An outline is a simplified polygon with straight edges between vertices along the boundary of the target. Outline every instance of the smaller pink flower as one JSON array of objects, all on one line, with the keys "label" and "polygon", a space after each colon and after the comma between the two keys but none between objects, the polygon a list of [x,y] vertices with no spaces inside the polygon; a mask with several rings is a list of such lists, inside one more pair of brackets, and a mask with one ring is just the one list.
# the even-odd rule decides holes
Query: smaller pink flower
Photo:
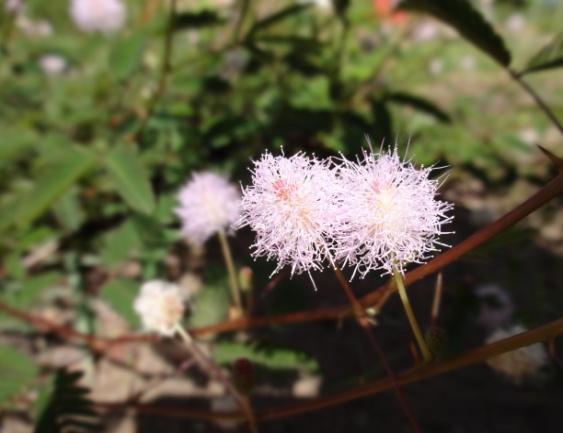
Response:
[{"label": "smaller pink flower", "polygon": [[201,245],[213,235],[228,228],[240,216],[240,196],[239,189],[222,176],[211,172],[196,172],[192,177],[182,188],[178,194],[179,207],[174,210],[182,222],[182,234],[190,241],[196,244]]},{"label": "smaller pink flower", "polygon": [[122,0],[71,0],[70,10],[70,14],[74,22],[79,29],[85,32],[97,32],[108,33],[116,31],[123,27],[126,17],[126,7]]}]

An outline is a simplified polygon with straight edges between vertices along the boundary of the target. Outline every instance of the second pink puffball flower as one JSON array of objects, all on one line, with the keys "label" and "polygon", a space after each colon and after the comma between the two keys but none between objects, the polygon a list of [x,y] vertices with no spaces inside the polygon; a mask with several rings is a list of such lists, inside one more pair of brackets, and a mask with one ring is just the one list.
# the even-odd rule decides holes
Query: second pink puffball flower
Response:
[{"label": "second pink puffball flower", "polygon": [[70,15],[77,27],[84,32],[95,32],[110,33],[118,30],[123,27],[126,17],[126,7],[122,0],[71,0],[70,9]]},{"label": "second pink puffball flower", "polygon": [[338,228],[339,198],[338,185],[331,161],[324,161],[299,153],[290,157],[280,156],[264,153],[261,158],[253,163],[252,174],[252,184],[243,190],[241,218],[234,226],[238,227],[249,226],[256,234],[256,239],[251,248],[253,257],[263,257],[277,262],[274,273],[289,265],[292,275],[322,269],[326,260],[331,258],[332,240]]},{"label": "second pink puffball flower", "polygon": [[231,224],[236,221],[240,214],[240,193],[238,188],[221,175],[210,172],[196,172],[188,182],[180,190],[177,197],[179,204],[175,211],[182,221],[182,233],[188,241],[198,245],[202,244],[213,235],[222,230],[228,229]]},{"label": "second pink puffball flower", "polygon": [[364,151],[363,157],[356,162],[343,161],[339,173],[343,193],[340,217],[344,228],[337,240],[336,256],[339,261],[355,267],[354,274],[358,273],[363,277],[371,270],[383,270],[387,273],[391,273],[395,270],[402,272],[408,263],[423,263],[440,246],[439,237],[443,233],[442,226],[451,221],[452,217],[446,215],[453,205],[436,199],[439,181],[428,178],[432,168],[416,168],[409,162],[401,161],[396,150],[391,153],[376,153]]}]

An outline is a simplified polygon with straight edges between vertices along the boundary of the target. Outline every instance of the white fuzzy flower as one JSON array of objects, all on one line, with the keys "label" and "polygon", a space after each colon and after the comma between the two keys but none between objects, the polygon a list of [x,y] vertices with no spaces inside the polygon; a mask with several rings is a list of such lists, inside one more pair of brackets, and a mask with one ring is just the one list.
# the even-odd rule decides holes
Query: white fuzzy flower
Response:
[{"label": "white fuzzy flower", "polygon": [[[524,378],[536,375],[540,368],[547,364],[548,358],[547,353],[544,347],[541,343],[537,343],[508,352],[487,360],[487,364],[495,370],[505,375],[517,384],[521,383]],[[487,338],[486,342],[491,343],[497,341],[525,332],[525,328],[519,325],[516,325],[508,329],[499,329]]]},{"label": "white fuzzy flower", "polygon": [[153,280],[143,284],[137,297],[134,302],[134,309],[139,315],[143,325],[146,330],[156,332],[165,336],[172,336],[184,313],[184,299],[178,286],[174,284],[159,280]]},{"label": "white fuzzy flower", "polygon": [[15,13],[20,13],[25,9],[25,5],[23,0],[4,0],[4,9],[8,12]]},{"label": "white fuzzy flower", "polygon": [[60,75],[66,68],[66,62],[64,58],[58,55],[52,54],[47,54],[49,55],[44,55],[39,59],[39,63],[41,68],[45,74],[51,76],[56,75]]},{"label": "white fuzzy flower", "polygon": [[182,232],[186,238],[196,244],[202,244],[214,234],[230,226],[239,217],[240,205],[240,194],[238,188],[222,176],[211,172],[195,172],[192,177],[179,192],[178,199],[180,205],[175,211],[182,221]]},{"label": "white fuzzy flower", "polygon": [[124,24],[126,17],[126,8],[124,3],[120,0],[71,0],[70,10],[70,14],[76,26],[85,32],[96,32],[109,33],[120,29]]},{"label": "white fuzzy flower", "polygon": [[357,271],[363,276],[371,270],[381,269],[389,273],[396,269],[403,272],[404,266],[410,263],[420,263],[428,259],[431,253],[437,250],[439,245],[438,236],[442,234],[442,225],[452,220],[445,213],[452,208],[451,204],[436,200],[439,181],[429,179],[431,168],[416,169],[410,162],[401,162],[396,150],[391,153],[382,153],[378,155],[364,151],[362,159],[357,162],[343,161],[339,174],[343,192],[341,212],[342,224],[345,229],[337,239],[337,258],[345,264],[355,265],[354,276]]},{"label": "white fuzzy flower", "polygon": [[28,18],[26,15],[22,14],[17,17],[15,25],[21,32],[28,36],[36,38],[43,38],[49,36],[53,34],[53,29],[51,25],[48,21],[42,20],[35,20]]},{"label": "white fuzzy flower", "polygon": [[273,273],[277,272],[286,265],[291,267],[291,274],[298,274],[306,271],[322,269],[324,261],[329,258],[332,239],[338,229],[339,195],[335,174],[330,161],[321,161],[299,153],[290,157],[274,156],[267,152],[255,162],[252,171],[252,185],[243,190],[242,213],[236,227],[249,226],[256,234],[256,239],[252,247],[252,257],[264,256],[269,260],[277,260],[277,266]]}]

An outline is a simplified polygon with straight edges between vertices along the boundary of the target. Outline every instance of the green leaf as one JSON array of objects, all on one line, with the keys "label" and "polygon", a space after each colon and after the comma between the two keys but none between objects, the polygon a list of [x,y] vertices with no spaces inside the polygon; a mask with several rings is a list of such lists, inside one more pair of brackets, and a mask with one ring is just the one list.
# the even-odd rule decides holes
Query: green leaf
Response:
[{"label": "green leaf", "polygon": [[218,323],[224,320],[228,317],[230,295],[228,289],[226,280],[222,280],[215,283],[206,285],[193,301],[192,312],[190,318],[190,323],[192,327],[201,327]]},{"label": "green leaf", "polygon": [[109,173],[118,192],[130,207],[140,212],[148,214],[153,211],[155,204],[155,198],[149,180],[148,172],[143,165],[136,152],[122,146],[119,146],[112,150],[106,157],[106,165]]},{"label": "green leaf", "polygon": [[6,125],[2,125],[3,132],[0,141],[0,161],[4,163],[9,160],[12,160],[20,157],[30,150],[33,146],[37,139],[37,134],[28,129],[12,127]]},{"label": "green leaf", "polygon": [[120,225],[117,229],[112,230],[104,236],[104,244],[100,254],[103,262],[110,268],[115,268],[128,259],[139,254],[142,246],[142,242],[137,228],[133,222],[130,220]]},{"label": "green leaf", "polygon": [[0,350],[0,407],[5,406],[11,398],[15,397],[33,382],[36,376],[37,371],[37,367],[30,361],[29,357],[8,346],[3,346]]},{"label": "green leaf", "polygon": [[300,13],[304,11],[312,5],[308,3],[297,4],[291,5],[260,20],[254,24],[249,33],[251,38],[256,32],[263,30],[276,24],[286,19],[287,18]]},{"label": "green leaf", "polygon": [[138,293],[138,284],[130,280],[123,278],[117,278],[106,283],[102,288],[100,292],[101,298],[109,304],[115,312],[121,315],[131,326],[134,330],[139,327],[139,319],[137,314],[133,308],[133,302]]},{"label": "green leaf", "polygon": [[536,72],[563,66],[563,32],[561,32],[549,43],[545,46],[531,58],[526,67],[520,74],[521,75],[533,72]]},{"label": "green leaf", "polygon": [[397,104],[409,106],[419,111],[423,112],[432,116],[441,122],[448,123],[451,121],[450,116],[430,101],[424,98],[403,92],[394,92],[386,95],[386,99]]},{"label": "green leaf", "polygon": [[403,10],[427,13],[456,29],[460,35],[475,45],[503,66],[509,66],[511,59],[511,55],[500,36],[495,32],[493,28],[475,8],[466,0],[402,0],[399,4],[398,8]]},{"label": "green leaf", "polygon": [[225,20],[219,16],[217,12],[212,10],[202,10],[198,12],[184,12],[175,16],[172,26],[174,30],[192,29],[196,29],[210,26],[219,25],[225,22]]},{"label": "green leaf", "polygon": [[26,227],[37,218],[43,214],[47,209],[75,183],[93,167],[95,160],[95,156],[90,152],[84,149],[71,147],[61,154],[55,159],[45,164],[41,169],[35,181],[37,187],[19,197],[15,206],[10,219],[3,221],[6,225],[16,224],[21,227]]},{"label": "green leaf", "polygon": [[30,277],[23,281],[22,285],[17,291],[11,292],[7,295],[7,301],[16,308],[25,309],[29,308],[40,296],[44,289],[54,286],[55,284],[63,279],[63,275],[59,272],[51,271],[36,276]]},{"label": "green leaf", "polygon": [[86,217],[80,203],[78,188],[72,188],[65,192],[62,196],[54,205],[53,209],[55,216],[62,226],[62,227],[68,231],[73,231],[78,229],[84,221]]},{"label": "green leaf", "polygon": [[317,370],[318,366],[317,362],[305,354],[291,349],[275,347],[228,341],[219,341],[214,345],[213,356],[216,361],[221,364],[230,364],[240,358],[246,358],[254,363],[259,364],[272,369],[300,369]]},{"label": "green leaf", "polygon": [[137,69],[140,63],[146,41],[146,35],[140,33],[136,33],[118,42],[110,54],[110,62],[111,68],[116,78],[120,80],[127,78]]}]

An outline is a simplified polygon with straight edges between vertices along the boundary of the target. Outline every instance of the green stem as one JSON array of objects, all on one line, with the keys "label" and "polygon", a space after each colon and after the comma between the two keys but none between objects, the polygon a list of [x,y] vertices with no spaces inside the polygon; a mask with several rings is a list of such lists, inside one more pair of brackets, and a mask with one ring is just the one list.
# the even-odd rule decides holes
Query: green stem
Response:
[{"label": "green stem", "polygon": [[243,310],[242,305],[239,285],[235,267],[228,241],[224,230],[220,230],[218,233],[218,237],[220,242],[223,255],[228,274],[229,284],[232,300],[237,308],[238,308],[241,313]]},{"label": "green stem", "polygon": [[426,362],[430,362],[432,358],[431,352],[429,350],[424,339],[409,301],[406,291],[402,275],[397,269],[393,269],[393,276],[406,314],[410,324],[411,328],[421,352],[425,361]]},{"label": "green stem", "polygon": [[546,115],[551,121],[561,134],[563,134],[563,125],[556,115],[547,104],[531,86],[523,79],[521,75],[509,68],[505,68],[511,77],[524,91],[530,95],[536,104]]}]

